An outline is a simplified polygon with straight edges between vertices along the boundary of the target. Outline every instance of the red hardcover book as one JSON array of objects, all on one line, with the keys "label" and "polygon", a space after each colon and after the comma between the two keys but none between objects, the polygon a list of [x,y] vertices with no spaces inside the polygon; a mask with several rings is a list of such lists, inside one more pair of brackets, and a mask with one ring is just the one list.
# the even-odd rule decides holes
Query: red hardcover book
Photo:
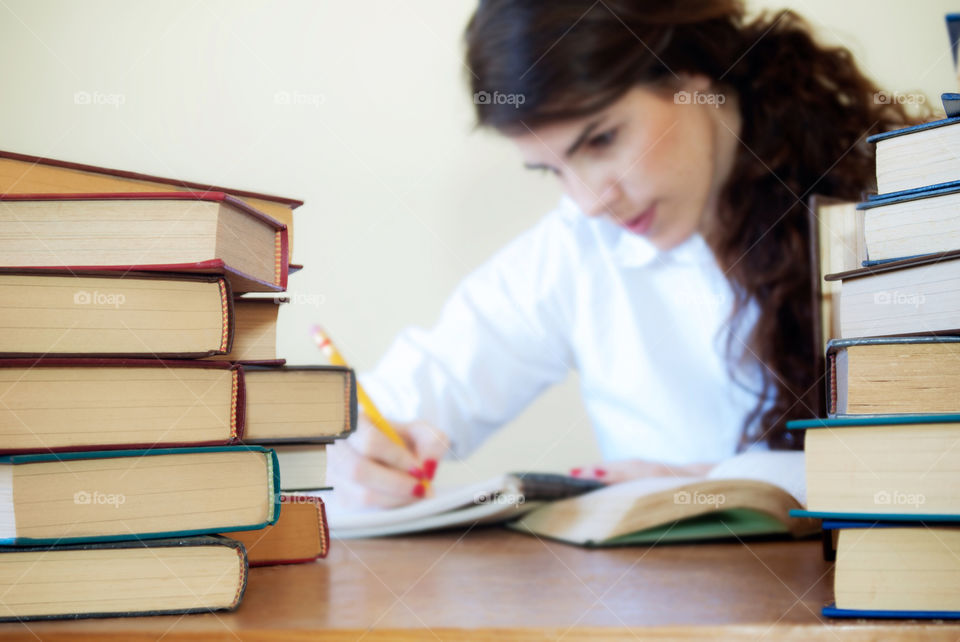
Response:
[{"label": "red hardcover book", "polygon": [[284,223],[288,229],[288,237],[292,256],[293,236],[293,210],[303,205],[303,201],[289,198],[213,185],[206,183],[160,177],[146,174],[5,151],[0,151],[0,194],[55,193],[165,192],[170,191],[223,192],[239,198],[249,205]]},{"label": "red hardcover book", "polygon": [[1,359],[0,367],[0,453],[51,452],[233,444],[242,437],[246,404],[242,367],[226,362],[206,361],[139,359],[45,359]]},{"label": "red hardcover book", "polygon": [[277,295],[268,297],[258,296],[236,297],[233,301],[235,328],[232,346],[229,352],[208,357],[212,359],[240,362],[246,364],[259,364],[268,365],[285,362],[277,357],[277,329],[280,305],[290,302],[288,298]]},{"label": "red hardcover book", "polygon": [[286,288],[289,269],[287,226],[224,192],[147,192],[143,193],[19,194],[0,195],[0,267],[117,272],[137,270],[160,272],[212,273],[226,275],[235,293],[259,291],[280,291]]},{"label": "red hardcover book", "polygon": [[323,444],[348,435],[357,427],[356,374],[347,368],[333,366],[281,368],[222,361],[94,358],[0,359],[0,454],[212,445],[228,445],[244,441],[249,432],[252,444]]},{"label": "red hardcover book", "polygon": [[235,324],[233,299],[228,281],[222,277],[136,273],[95,274],[65,271],[0,269],[0,357],[68,357],[192,358],[230,354]]}]

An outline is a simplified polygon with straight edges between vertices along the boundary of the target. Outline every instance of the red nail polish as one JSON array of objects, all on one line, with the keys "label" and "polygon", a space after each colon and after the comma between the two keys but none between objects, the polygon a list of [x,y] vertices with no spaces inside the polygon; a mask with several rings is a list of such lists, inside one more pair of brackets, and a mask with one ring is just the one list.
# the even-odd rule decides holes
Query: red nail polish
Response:
[{"label": "red nail polish", "polygon": [[417,486],[413,489],[412,494],[415,497],[419,498],[423,498],[425,494],[425,487],[421,484],[417,484]]},{"label": "red nail polish", "polygon": [[423,474],[426,479],[432,480],[435,474],[437,467],[437,461],[434,459],[428,459],[423,462]]},{"label": "red nail polish", "polygon": [[420,468],[414,467],[407,470],[408,474],[417,479],[423,479],[425,472]]},{"label": "red nail polish", "polygon": [[601,468],[595,468],[594,471],[594,476],[598,478],[602,478],[602,477],[606,476],[607,472],[605,469]]},{"label": "red nail polish", "polygon": [[580,468],[574,468],[570,470],[570,475],[574,477],[580,477],[582,473],[582,469]]}]

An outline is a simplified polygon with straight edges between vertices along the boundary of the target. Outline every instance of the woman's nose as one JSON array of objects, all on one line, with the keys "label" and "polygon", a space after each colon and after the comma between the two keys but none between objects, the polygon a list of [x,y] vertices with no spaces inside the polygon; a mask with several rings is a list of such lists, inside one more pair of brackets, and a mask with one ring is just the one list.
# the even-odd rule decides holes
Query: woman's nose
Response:
[{"label": "woman's nose", "polygon": [[622,195],[619,185],[614,181],[605,181],[594,187],[586,182],[581,182],[576,195],[572,195],[582,211],[588,216],[594,217],[606,214],[614,210],[614,206],[618,202]]}]

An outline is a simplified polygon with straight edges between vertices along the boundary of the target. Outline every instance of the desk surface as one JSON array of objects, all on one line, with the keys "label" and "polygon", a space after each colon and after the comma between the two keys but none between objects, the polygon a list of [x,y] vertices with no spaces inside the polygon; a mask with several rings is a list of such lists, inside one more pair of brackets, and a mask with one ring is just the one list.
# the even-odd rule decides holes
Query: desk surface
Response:
[{"label": "desk surface", "polygon": [[243,603],[234,613],[1,624],[0,638],[93,640],[274,639],[512,639],[717,639],[910,639],[960,639],[960,624],[907,621],[829,621],[819,615],[820,607],[831,598],[832,566],[822,560],[819,542],[751,542],[585,550],[495,528],[378,540],[335,540],[329,558],[313,564],[252,569]]}]

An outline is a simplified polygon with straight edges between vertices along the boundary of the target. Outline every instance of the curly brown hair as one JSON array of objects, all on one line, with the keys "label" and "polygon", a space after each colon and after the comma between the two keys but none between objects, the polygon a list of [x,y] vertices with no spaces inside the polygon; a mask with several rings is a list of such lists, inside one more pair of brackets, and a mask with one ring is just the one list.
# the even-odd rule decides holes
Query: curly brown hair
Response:
[{"label": "curly brown hair", "polygon": [[875,189],[875,150],[864,141],[867,135],[915,123],[900,103],[881,99],[878,86],[861,72],[847,48],[820,45],[803,19],[789,9],[748,19],[741,0],[482,0],[465,31],[472,92],[524,95],[522,104],[475,100],[478,123],[510,134],[561,120],[585,116],[609,106],[635,86],[668,83],[680,73],[707,75],[718,89],[738,95],[742,129],[732,171],[721,193],[716,222],[706,233],[706,240],[736,293],[730,327],[743,322],[749,302],[756,301],[760,314],[748,338],[748,352],[763,365],[765,390],[775,391],[773,401],[761,399],[744,424],[741,447],[761,438],[777,449],[802,447],[802,436],[785,430],[786,420],[821,412],[813,328],[819,321],[811,304],[811,265],[808,197],[815,193],[856,201],[865,190]]}]

